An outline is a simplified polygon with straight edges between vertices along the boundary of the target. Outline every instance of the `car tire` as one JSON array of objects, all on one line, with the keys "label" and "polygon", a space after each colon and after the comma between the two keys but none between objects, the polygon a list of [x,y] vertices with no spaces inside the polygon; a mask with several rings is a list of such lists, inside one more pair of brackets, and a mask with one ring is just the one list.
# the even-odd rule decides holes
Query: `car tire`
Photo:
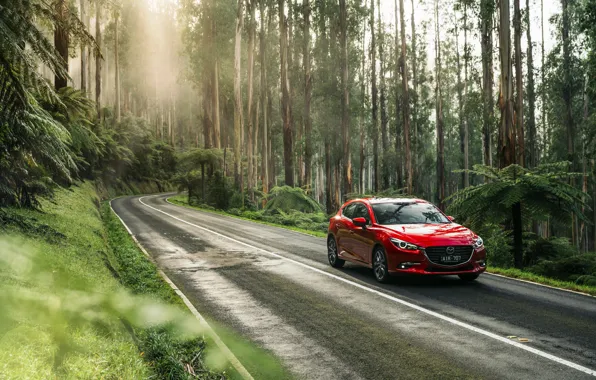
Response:
[{"label": "car tire", "polygon": [[345,262],[345,260],[340,259],[338,255],[338,251],[337,244],[335,238],[331,236],[331,237],[328,238],[328,242],[327,246],[328,250],[328,260],[330,265],[335,268],[340,268],[344,266]]},{"label": "car tire", "polygon": [[479,276],[479,274],[461,274],[457,276],[463,281],[468,282],[470,282],[475,281]]},{"label": "car tire", "polygon": [[377,281],[381,283],[386,283],[389,279],[388,266],[386,257],[385,252],[383,248],[377,245],[373,251],[373,256],[372,254],[373,261],[373,273]]}]

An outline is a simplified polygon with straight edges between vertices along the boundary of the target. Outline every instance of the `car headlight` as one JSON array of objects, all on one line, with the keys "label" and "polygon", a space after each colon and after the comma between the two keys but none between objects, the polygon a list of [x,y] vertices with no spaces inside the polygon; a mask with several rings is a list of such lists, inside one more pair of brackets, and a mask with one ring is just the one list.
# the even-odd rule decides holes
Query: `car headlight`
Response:
[{"label": "car headlight", "polygon": [[417,250],[421,249],[417,246],[408,242],[396,238],[392,238],[390,239],[393,244],[400,249],[405,250]]},{"label": "car headlight", "polygon": [[484,245],[483,240],[482,238],[478,236],[473,242],[473,245],[474,249],[479,249],[483,247]]}]

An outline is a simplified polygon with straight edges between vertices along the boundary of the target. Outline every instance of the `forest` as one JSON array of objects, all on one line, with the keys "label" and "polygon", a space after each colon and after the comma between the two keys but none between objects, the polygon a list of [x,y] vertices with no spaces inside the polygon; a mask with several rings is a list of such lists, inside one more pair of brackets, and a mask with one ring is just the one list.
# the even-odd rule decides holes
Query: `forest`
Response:
[{"label": "forest", "polygon": [[186,190],[189,203],[295,226],[304,217],[314,230],[324,231],[326,216],[336,212],[346,199],[361,196],[414,196],[427,199],[485,237],[492,265],[502,267],[534,267],[540,274],[566,273],[564,280],[596,282],[595,242],[596,238],[596,126],[596,1],[487,0],[0,0],[0,205],[38,209],[40,198],[51,197],[55,189],[92,179],[115,194]]}]

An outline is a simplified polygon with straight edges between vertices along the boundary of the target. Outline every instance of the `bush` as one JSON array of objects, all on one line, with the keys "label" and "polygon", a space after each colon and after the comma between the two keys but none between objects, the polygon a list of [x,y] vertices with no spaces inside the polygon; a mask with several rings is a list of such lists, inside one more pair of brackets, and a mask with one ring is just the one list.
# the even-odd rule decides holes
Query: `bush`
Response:
[{"label": "bush", "polygon": [[558,260],[562,258],[578,255],[579,253],[575,247],[570,244],[569,240],[565,238],[552,237],[548,239],[539,238],[529,242],[525,255],[524,260],[525,265],[529,266],[534,265],[543,260]]},{"label": "bush", "polygon": [[294,188],[287,186],[282,187],[274,187],[268,195],[265,210],[267,214],[276,214],[282,212],[287,214],[295,210],[304,213],[322,213],[322,208],[316,201],[309,197],[303,189],[299,188]]},{"label": "bush", "polygon": [[[577,281],[584,276],[596,276],[596,254],[585,254],[583,255],[575,255],[556,260],[545,260],[530,268],[530,271],[536,274],[561,280],[568,281]],[[589,278],[581,280],[584,281],[589,280]]]}]

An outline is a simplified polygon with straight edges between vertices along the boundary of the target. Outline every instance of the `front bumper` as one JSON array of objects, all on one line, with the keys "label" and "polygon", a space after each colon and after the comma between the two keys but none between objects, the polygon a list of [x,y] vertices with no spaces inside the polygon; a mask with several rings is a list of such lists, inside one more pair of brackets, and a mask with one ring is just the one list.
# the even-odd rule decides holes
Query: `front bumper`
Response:
[{"label": "front bumper", "polygon": [[426,275],[448,275],[471,274],[479,274],[485,272],[487,267],[486,260],[486,250],[483,248],[479,250],[475,250],[470,258],[467,262],[456,265],[441,265],[431,262],[423,252],[417,254],[405,253],[398,251],[388,254],[389,274],[403,274]]}]

